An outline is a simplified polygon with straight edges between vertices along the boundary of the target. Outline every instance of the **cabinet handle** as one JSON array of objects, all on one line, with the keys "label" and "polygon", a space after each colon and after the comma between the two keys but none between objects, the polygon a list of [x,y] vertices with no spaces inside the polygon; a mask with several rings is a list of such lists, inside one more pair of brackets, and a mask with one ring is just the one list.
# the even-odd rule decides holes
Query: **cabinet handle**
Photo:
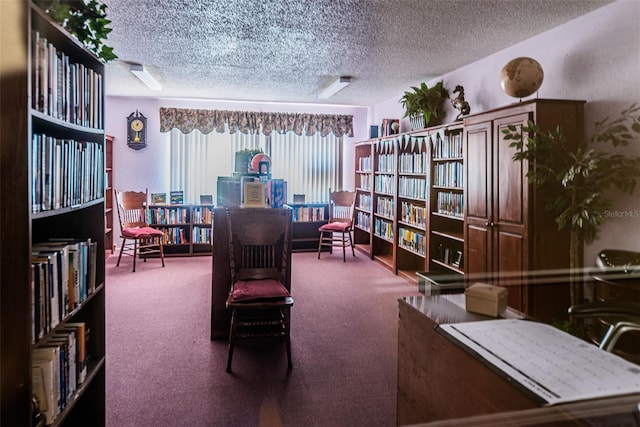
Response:
[{"label": "cabinet handle", "polygon": [[492,227],[494,226],[494,222],[490,221],[486,221],[485,224],[486,227]]}]

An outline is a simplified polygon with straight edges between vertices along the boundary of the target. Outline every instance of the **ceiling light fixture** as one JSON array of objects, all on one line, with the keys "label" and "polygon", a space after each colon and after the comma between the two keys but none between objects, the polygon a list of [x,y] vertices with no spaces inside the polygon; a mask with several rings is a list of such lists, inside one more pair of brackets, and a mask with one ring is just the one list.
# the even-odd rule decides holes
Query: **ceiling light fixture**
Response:
[{"label": "ceiling light fixture", "polygon": [[347,76],[341,76],[324,89],[318,94],[318,99],[325,99],[329,98],[345,87],[351,83],[351,77]]},{"label": "ceiling light fixture", "polygon": [[148,87],[149,89],[157,91],[162,90],[162,87],[158,81],[145,69],[143,65],[139,64],[130,64],[130,71]]}]

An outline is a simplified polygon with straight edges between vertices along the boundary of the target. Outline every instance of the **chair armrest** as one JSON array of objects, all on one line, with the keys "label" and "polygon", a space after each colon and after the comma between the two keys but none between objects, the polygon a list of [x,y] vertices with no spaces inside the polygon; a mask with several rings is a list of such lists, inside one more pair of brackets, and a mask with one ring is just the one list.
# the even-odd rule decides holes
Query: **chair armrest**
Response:
[{"label": "chair armrest", "polygon": [[640,304],[626,301],[609,301],[607,302],[601,302],[577,304],[569,307],[568,312],[571,316],[582,317],[611,316],[619,316],[630,317],[640,319]]}]

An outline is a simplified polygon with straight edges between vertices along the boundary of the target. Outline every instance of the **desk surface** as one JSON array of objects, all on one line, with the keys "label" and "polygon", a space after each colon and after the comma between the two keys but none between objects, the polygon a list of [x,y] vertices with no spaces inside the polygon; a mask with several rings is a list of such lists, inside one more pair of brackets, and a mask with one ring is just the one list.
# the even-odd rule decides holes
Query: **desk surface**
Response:
[{"label": "desk surface", "polygon": [[[476,323],[488,325],[501,321],[465,311],[463,295],[439,295],[430,297],[408,297],[400,299],[398,342],[398,424],[415,424],[442,420],[540,408],[545,402],[540,396],[515,381],[513,376],[502,372],[482,357],[442,331],[455,325]],[[521,313],[508,309],[503,315],[507,324],[514,321],[525,322]],[[640,397],[640,390],[632,396]],[[567,404],[555,406],[562,407]]]}]

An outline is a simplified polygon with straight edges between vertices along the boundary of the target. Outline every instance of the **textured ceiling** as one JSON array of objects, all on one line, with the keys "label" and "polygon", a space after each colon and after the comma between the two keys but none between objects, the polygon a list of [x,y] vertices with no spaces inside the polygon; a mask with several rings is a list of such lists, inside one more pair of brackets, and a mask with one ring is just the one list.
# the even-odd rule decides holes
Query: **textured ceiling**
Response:
[{"label": "textured ceiling", "polygon": [[[219,99],[232,100],[372,105],[399,95],[409,87],[456,69],[559,25],[606,4],[612,0],[241,0],[103,0],[112,23],[108,43],[120,59],[107,64],[107,95]],[[128,71],[131,63],[143,64],[164,87],[160,92],[150,91]],[[352,76],[352,84],[327,100],[317,100],[317,93],[340,75]]]}]

